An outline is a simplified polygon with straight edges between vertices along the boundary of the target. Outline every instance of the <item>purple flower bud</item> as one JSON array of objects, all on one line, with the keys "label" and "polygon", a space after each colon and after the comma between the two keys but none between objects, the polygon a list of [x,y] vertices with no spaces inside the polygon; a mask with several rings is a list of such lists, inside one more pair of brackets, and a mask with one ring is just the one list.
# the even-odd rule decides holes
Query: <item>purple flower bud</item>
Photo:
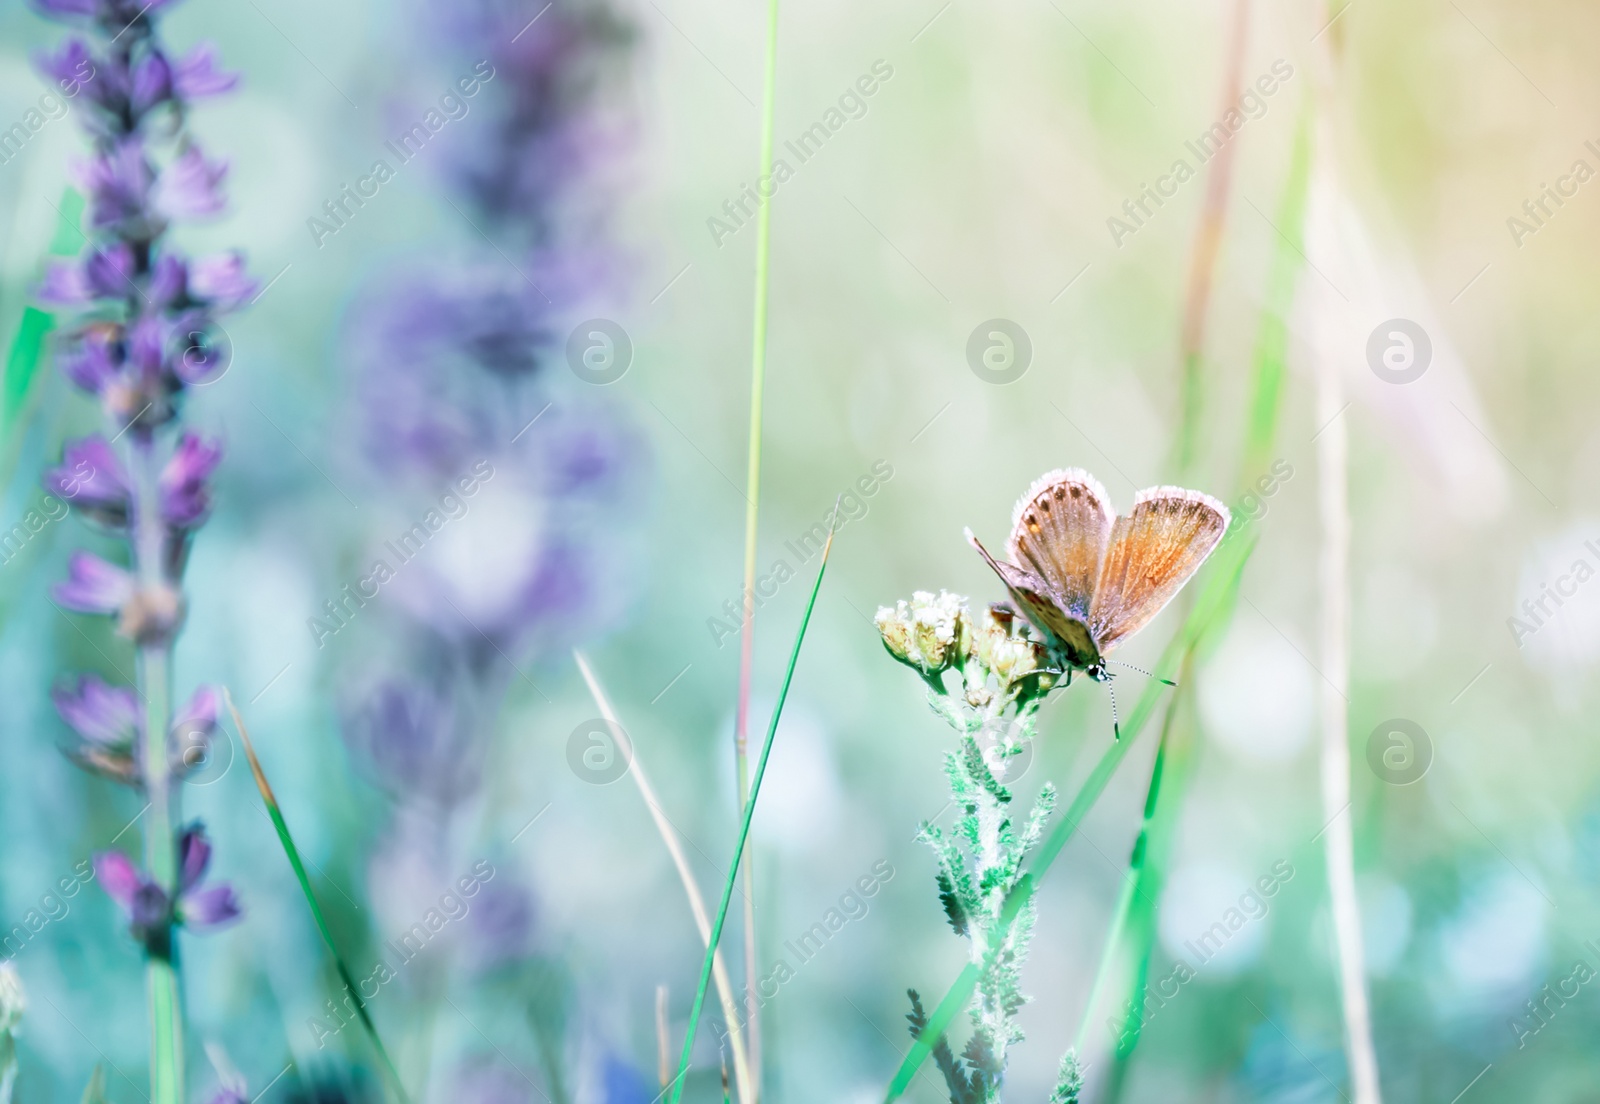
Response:
[{"label": "purple flower bud", "polygon": [[153,51],[134,66],[131,83],[131,106],[135,115],[141,115],[171,97],[173,90],[173,71],[166,58],[158,51]]},{"label": "purple flower bud", "polygon": [[184,706],[175,714],[173,725],[174,730],[191,729],[211,731],[217,727],[220,703],[220,696],[215,686],[200,686]]},{"label": "purple flower bud", "polygon": [[101,436],[94,435],[66,445],[61,466],[48,470],[42,483],[49,492],[67,501],[104,524],[116,526],[126,525],[131,487],[121,464],[111,447]]},{"label": "purple flower bud", "polygon": [[135,380],[147,387],[153,387],[160,381],[165,358],[167,327],[159,317],[145,316],[136,321],[128,334],[125,363],[132,369]]},{"label": "purple flower bud", "polygon": [[53,690],[52,698],[58,713],[82,738],[92,744],[110,748],[130,745],[138,735],[140,724],[140,713],[135,693],[131,688],[109,685],[93,675],[80,677],[74,690]]},{"label": "purple flower bud", "polygon": [[180,300],[186,295],[188,287],[188,267],[179,255],[164,252],[155,262],[150,282],[149,295],[152,305],[159,308],[168,306]]},{"label": "purple flower bud", "polygon": [[212,930],[226,925],[242,916],[243,911],[231,886],[225,882],[205,889],[186,894],[180,899],[179,916],[184,925],[195,930]]},{"label": "purple flower bud", "polygon": [[252,297],[259,286],[246,272],[243,255],[236,251],[199,258],[192,264],[189,279],[189,289],[192,295],[222,310],[234,309]]},{"label": "purple flower bud", "polygon": [[135,589],[134,579],[128,572],[88,552],[78,551],[73,553],[69,561],[69,579],[53,588],[53,597],[62,606],[79,612],[109,614],[118,612],[133,596]]},{"label": "purple flower bud", "polygon": [[44,276],[36,292],[37,298],[48,304],[63,306],[77,306],[87,303],[93,295],[82,264],[76,259],[70,261],[56,260],[48,262]]},{"label": "purple flower bud", "polygon": [[222,72],[217,67],[217,52],[214,43],[201,42],[176,62],[173,75],[174,90],[181,99],[192,99],[220,94],[230,91],[238,84],[239,74]]},{"label": "purple flower bud", "polygon": [[94,15],[97,9],[97,0],[35,0],[36,5],[44,13],[54,15]]},{"label": "purple flower bud", "polygon": [[70,88],[83,82],[88,74],[95,72],[95,62],[87,44],[83,39],[73,36],[65,39],[58,53],[37,52],[33,59],[35,68],[42,75],[51,79],[61,88]]},{"label": "purple flower bud", "polygon": [[196,822],[184,829],[179,844],[179,918],[185,925],[198,930],[218,927],[242,916],[242,910],[230,885],[223,883],[204,889],[198,888],[208,868],[212,851],[201,824]]},{"label": "purple flower bud", "polygon": [[182,528],[192,528],[202,523],[209,510],[210,498],[206,481],[220,462],[222,454],[220,442],[205,442],[194,432],[184,432],[173,455],[159,476],[162,516],[169,524]]},{"label": "purple flower bud", "polygon": [[132,288],[132,278],[135,262],[132,249],[128,244],[119,241],[91,251],[84,262],[84,276],[91,295],[98,298],[122,298],[127,296]]},{"label": "purple flower bud", "polygon": [[191,146],[162,171],[154,186],[154,207],[171,218],[196,219],[217,215],[226,208],[221,186],[229,165],[225,160],[208,161],[198,147]]},{"label": "purple flower bud", "polygon": [[76,341],[63,352],[59,359],[64,374],[78,387],[93,394],[99,394],[117,373],[117,349],[120,339],[120,328],[108,323],[98,323],[87,328],[79,335]]},{"label": "purple flower bud", "polygon": [[181,350],[171,366],[172,372],[181,383],[192,386],[209,382],[225,370],[231,361],[231,348],[221,330],[204,310],[191,310],[173,320],[172,331],[180,337]]},{"label": "purple flower bud", "polygon": [[205,836],[203,825],[197,822],[184,829],[179,844],[179,891],[180,895],[195,887],[202,879],[209,864],[212,848]]},{"label": "purple flower bud", "polygon": [[110,851],[97,854],[92,861],[96,876],[103,889],[128,915],[136,932],[142,934],[152,928],[164,923],[168,910],[167,897],[164,891],[137,868],[129,857],[122,852]]},{"label": "purple flower bud", "polygon": [[76,179],[92,199],[92,224],[96,229],[141,220],[145,215],[145,198],[152,185],[152,172],[141,143],[135,139],[124,139],[108,152],[98,154],[77,166]]}]

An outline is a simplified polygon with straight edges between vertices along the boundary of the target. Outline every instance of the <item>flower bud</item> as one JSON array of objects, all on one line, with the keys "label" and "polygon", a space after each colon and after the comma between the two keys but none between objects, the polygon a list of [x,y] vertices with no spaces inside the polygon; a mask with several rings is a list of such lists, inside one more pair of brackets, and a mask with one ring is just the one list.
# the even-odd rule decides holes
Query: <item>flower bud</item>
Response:
[{"label": "flower bud", "polygon": [[901,599],[895,608],[881,607],[877,613],[876,622],[886,647],[895,658],[916,668],[926,676],[933,677],[963,660],[970,645],[971,627],[963,597],[942,591],[936,596],[929,592],[918,591],[909,602]]}]

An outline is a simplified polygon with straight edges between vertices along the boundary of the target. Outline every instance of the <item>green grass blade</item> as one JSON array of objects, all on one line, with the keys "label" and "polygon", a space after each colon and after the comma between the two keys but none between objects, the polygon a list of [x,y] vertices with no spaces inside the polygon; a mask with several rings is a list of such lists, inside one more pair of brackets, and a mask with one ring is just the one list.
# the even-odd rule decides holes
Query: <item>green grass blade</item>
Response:
[{"label": "green grass blade", "polygon": [[80,1104],[107,1104],[107,1099],[105,1093],[105,1076],[103,1067],[97,1063],[92,1071],[90,1079],[80,1100]]},{"label": "green grass blade", "polygon": [[[1005,938],[1009,926],[1030,898],[1036,886],[1092,808],[1153,713],[1164,687],[1152,679],[1122,729],[1122,737],[1108,748],[1036,854],[1028,869],[1006,900],[994,939],[996,945]],[[1255,541],[1243,532],[1225,539],[1217,551],[1205,585],[1179,635],[1168,646],[1154,671],[1157,676],[1168,677],[1179,667],[1182,658],[1226,618]],[[886,1104],[900,1097],[935,1044],[970,998],[979,974],[976,966],[969,963],[940,1003],[901,1064],[886,1094]]]},{"label": "green grass blade", "polygon": [[1309,96],[1300,118],[1291,155],[1289,172],[1274,224],[1282,229],[1269,273],[1264,304],[1254,352],[1255,379],[1244,446],[1241,482],[1246,484],[1266,470],[1277,432],[1282,385],[1285,378],[1288,347],[1288,319],[1304,257],[1302,244],[1312,162],[1312,110]]},{"label": "green grass blade", "polygon": [[695,1035],[711,974],[714,956],[723,930],[762,782],[787,694],[795,671],[801,648],[826,570],[834,534],[831,526],[822,554],[819,569],[794,642],[761,753],[751,783],[749,798],[745,804],[734,854],[730,863],[699,978],[688,1024],[678,1072],[673,1084],[671,1104],[678,1104],[689,1065]]},{"label": "green grass blade", "polygon": [[248,735],[247,730],[229,692],[225,689],[225,698],[245,751],[252,774],[279,839],[299,884],[319,932],[333,960],[338,976],[352,998],[359,1018],[377,1053],[394,1092],[402,1104],[408,1104],[408,1099],[397,1071],[383,1044],[361,994],[359,986],[338,950],[309,881],[305,867]]}]

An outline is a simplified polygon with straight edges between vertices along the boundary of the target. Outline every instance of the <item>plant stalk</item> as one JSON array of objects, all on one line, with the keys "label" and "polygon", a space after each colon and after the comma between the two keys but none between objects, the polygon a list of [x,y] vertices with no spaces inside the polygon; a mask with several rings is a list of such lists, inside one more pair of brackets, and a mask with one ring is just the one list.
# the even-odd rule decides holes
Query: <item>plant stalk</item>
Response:
[{"label": "plant stalk", "polygon": [[[770,256],[770,195],[760,195],[760,180],[771,180],[774,156],[775,76],[777,53],[778,0],[769,0],[767,9],[758,200],[751,365],[751,388],[747,478],[747,503],[744,551],[744,598],[739,685],[735,728],[737,783],[741,814],[749,801],[748,752],[748,728],[753,659],[753,640],[762,440],[763,397],[767,344]],[[760,1008],[756,983],[759,971],[754,906],[753,859],[747,855],[742,863],[745,892],[743,914],[745,990],[750,1072],[753,1079],[751,1104],[759,1098],[760,1072]]]},{"label": "plant stalk", "polygon": [[[149,806],[144,818],[145,860],[154,879],[174,902],[178,896],[177,843],[174,831],[179,815],[169,758],[168,738],[172,713],[172,633],[162,632],[137,645],[137,693],[143,705],[142,775]],[[171,925],[155,939],[156,949],[147,953],[147,981],[151,1036],[151,1104],[183,1104],[184,1074],[182,1008],[174,931]],[[160,513],[159,464],[151,435],[142,429],[130,431],[127,455],[133,488],[130,540],[133,571],[141,591],[149,595],[168,585],[165,560],[166,528]]]}]

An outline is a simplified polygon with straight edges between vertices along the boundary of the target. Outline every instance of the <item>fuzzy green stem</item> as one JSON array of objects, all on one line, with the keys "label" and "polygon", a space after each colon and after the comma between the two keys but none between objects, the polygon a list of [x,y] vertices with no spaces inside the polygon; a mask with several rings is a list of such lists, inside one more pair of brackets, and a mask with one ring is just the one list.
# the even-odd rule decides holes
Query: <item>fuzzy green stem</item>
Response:
[{"label": "fuzzy green stem", "polygon": [[[178,895],[177,842],[174,832],[179,815],[170,764],[168,742],[172,710],[171,631],[161,630],[140,641],[137,656],[137,691],[143,704],[143,742],[141,762],[148,807],[144,823],[145,861],[153,878],[174,902]],[[147,956],[147,979],[151,1034],[151,1104],[182,1104],[184,1096],[182,1007],[173,928],[169,923],[166,931],[153,934]],[[142,594],[151,594],[169,585],[166,575],[166,528],[160,513],[159,463],[151,436],[141,429],[129,433],[128,460],[133,487],[130,537],[133,572]]]}]

